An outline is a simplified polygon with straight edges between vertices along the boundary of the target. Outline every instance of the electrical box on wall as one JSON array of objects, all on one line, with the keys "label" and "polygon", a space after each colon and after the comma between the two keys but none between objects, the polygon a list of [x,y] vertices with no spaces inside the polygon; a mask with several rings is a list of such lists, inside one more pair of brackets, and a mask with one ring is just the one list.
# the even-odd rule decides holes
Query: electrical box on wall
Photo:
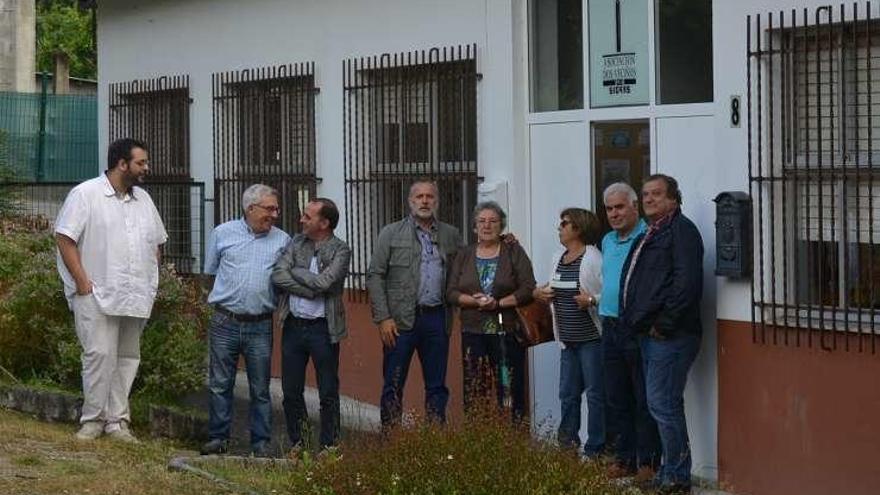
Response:
[{"label": "electrical box on wall", "polygon": [[507,181],[487,181],[479,184],[477,194],[477,202],[493,201],[499,204],[503,210],[509,214],[508,186]]},{"label": "electrical box on wall", "polygon": [[736,191],[732,192],[723,192],[717,195],[714,201],[716,205],[716,275],[734,278],[750,278],[752,273],[752,212],[750,196],[743,192]]}]

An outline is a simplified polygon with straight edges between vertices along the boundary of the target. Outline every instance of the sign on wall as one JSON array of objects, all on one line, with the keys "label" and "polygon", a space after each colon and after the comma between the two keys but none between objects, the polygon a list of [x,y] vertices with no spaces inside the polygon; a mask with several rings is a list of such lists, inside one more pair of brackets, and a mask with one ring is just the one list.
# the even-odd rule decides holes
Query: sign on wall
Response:
[{"label": "sign on wall", "polygon": [[590,79],[590,101],[592,107],[602,107],[645,104],[649,103],[648,68],[648,0],[588,0]]}]

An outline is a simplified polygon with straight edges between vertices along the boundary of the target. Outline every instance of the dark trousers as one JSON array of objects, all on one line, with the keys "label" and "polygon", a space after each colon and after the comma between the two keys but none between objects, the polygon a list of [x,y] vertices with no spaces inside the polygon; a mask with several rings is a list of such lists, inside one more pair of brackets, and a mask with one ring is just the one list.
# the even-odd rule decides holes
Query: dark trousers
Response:
[{"label": "dark trousers", "polygon": [[645,380],[640,349],[637,337],[621,328],[618,318],[602,317],[607,402],[606,413],[610,429],[617,434],[617,438],[612,440],[616,445],[616,462],[630,468],[649,466],[656,469],[660,463],[660,441],[656,423],[651,416],[646,403]]},{"label": "dark trousers", "polygon": [[525,363],[526,349],[520,345],[512,334],[487,334],[462,332],[462,354],[464,382],[464,405],[466,411],[470,410],[479,399],[494,395],[500,408],[509,408],[514,419],[523,419],[525,412]]},{"label": "dark trousers", "polygon": [[284,323],[282,339],[282,375],[283,405],[289,439],[293,445],[302,444],[302,424],[308,420],[305,402],[303,397],[307,364],[311,356],[316,375],[320,402],[320,447],[332,446],[337,443],[340,427],[340,409],[338,368],[339,360],[339,343],[331,343],[326,318],[311,320],[296,318],[291,315],[287,317]]},{"label": "dark trousers", "polygon": [[445,328],[445,308],[439,307],[418,312],[412,329],[400,331],[394,346],[383,348],[383,375],[384,381],[380,401],[380,411],[383,428],[399,424],[402,414],[402,395],[413,354],[417,351],[422,368],[425,387],[425,409],[429,419],[445,422],[445,416],[449,393],[446,384],[446,376],[449,346],[449,338]]}]

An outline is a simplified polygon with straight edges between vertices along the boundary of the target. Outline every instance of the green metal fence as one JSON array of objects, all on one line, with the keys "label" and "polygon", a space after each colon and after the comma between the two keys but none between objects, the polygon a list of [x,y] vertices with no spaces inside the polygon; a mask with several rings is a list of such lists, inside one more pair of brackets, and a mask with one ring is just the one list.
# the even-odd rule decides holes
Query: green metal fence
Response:
[{"label": "green metal fence", "polygon": [[38,182],[65,181],[79,181],[96,176],[99,170],[98,154],[97,103],[95,95],[58,95],[50,94],[45,91],[38,93],[20,93],[0,92],[0,163],[10,168],[18,180]]}]

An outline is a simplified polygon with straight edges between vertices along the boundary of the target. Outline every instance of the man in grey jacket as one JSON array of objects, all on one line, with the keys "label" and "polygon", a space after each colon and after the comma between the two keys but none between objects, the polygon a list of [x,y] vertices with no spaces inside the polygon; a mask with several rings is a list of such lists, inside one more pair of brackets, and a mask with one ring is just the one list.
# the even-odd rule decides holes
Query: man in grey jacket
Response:
[{"label": "man in grey jacket", "polygon": [[367,283],[371,300],[373,320],[378,324],[383,345],[383,373],[384,381],[380,402],[382,425],[387,428],[399,423],[402,411],[402,394],[413,353],[418,352],[422,368],[425,388],[425,409],[430,418],[444,422],[449,393],[445,383],[448,359],[450,314],[444,298],[447,271],[461,243],[461,236],[457,228],[436,219],[439,197],[436,184],[428,181],[417,181],[411,186],[408,198],[411,214],[399,221],[385,226],[380,233],[374,249],[368,273]]},{"label": "man in grey jacket", "polygon": [[339,353],[339,342],[347,335],[342,297],[351,255],[349,246],[333,234],[339,219],[339,212],[334,202],[325,198],[315,198],[308,203],[301,218],[302,233],[293,238],[273,269],[272,281],[281,291],[278,307],[278,321],[283,321],[282,350],[282,376],[283,404],[288,435],[294,450],[302,446],[302,423],[308,420],[303,396],[307,363],[311,356],[319,388],[321,433],[319,441],[322,448],[334,446],[338,440],[340,423],[339,379],[338,375]]}]

